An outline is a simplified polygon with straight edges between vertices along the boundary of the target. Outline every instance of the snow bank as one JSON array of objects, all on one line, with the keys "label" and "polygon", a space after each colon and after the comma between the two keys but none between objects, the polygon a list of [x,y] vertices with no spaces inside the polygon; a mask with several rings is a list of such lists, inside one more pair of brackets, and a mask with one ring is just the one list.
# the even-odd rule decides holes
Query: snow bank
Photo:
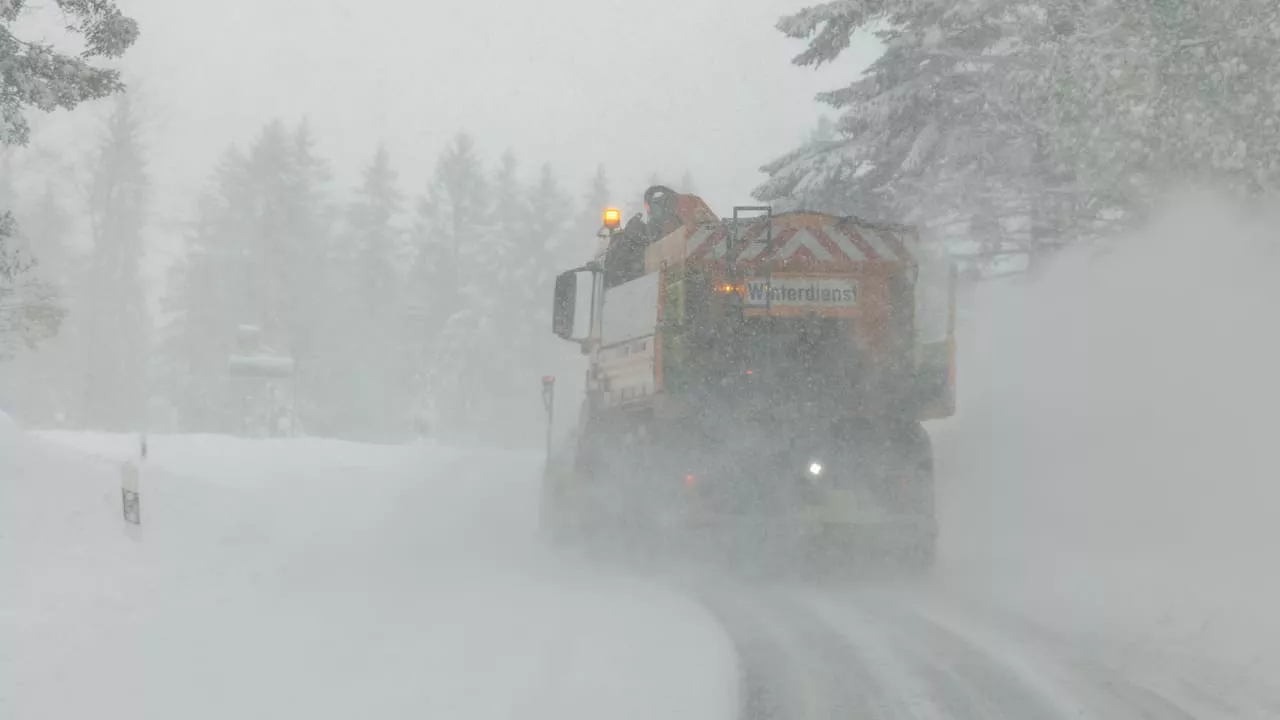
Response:
[{"label": "snow bank", "polygon": [[143,477],[141,535],[128,538],[120,521],[118,462],[137,453],[136,436],[50,432],[36,438],[0,428],[1,558],[7,573],[0,600],[0,717],[191,718],[261,717],[640,718],[711,718],[732,716],[737,691],[731,647],[715,626],[684,599],[638,581],[558,567],[541,557],[533,540],[538,458],[498,453],[478,454],[421,447],[379,447],[315,440],[252,441],[210,436],[152,436]]},{"label": "snow bank", "polygon": [[146,581],[146,561],[120,530],[119,482],[108,467],[32,442],[11,425],[0,425],[0,564],[4,578],[0,585],[0,717],[27,718],[58,717],[57,712],[32,700],[33,692],[66,703],[74,693],[123,708],[140,686],[127,675],[112,673],[112,666],[134,665],[137,655],[129,636],[137,630],[134,596],[150,594]]},{"label": "snow bank", "polygon": [[1118,644],[1155,647],[1280,671],[1280,577],[1273,571],[1279,541],[1276,401],[1280,396],[1280,335],[1275,332],[1280,303],[1280,248],[1275,241],[1276,218],[1251,216],[1203,198],[1183,199],[1147,231],[1115,242],[1102,255],[1070,255],[1039,280],[1011,281],[979,294],[962,338],[959,415],[936,429],[944,566],[952,581],[1077,634],[1088,632]]}]

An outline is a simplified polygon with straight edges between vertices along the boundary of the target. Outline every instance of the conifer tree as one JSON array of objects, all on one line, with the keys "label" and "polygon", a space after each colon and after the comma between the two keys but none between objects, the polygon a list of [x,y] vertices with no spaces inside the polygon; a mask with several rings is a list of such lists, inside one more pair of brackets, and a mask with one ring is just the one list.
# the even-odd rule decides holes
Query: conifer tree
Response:
[{"label": "conifer tree", "polygon": [[471,407],[476,398],[466,385],[457,382],[467,361],[467,336],[479,323],[476,307],[470,301],[483,296],[486,288],[483,246],[490,218],[490,188],[471,136],[459,133],[440,156],[426,194],[420,201],[414,234],[417,251],[409,286],[409,297],[422,332],[414,363],[416,415],[420,425],[430,426],[432,432],[470,433]]},{"label": "conifer tree", "polygon": [[567,242],[566,252],[572,257],[581,260],[591,257],[599,248],[600,242],[596,235],[601,227],[601,212],[620,200],[613,197],[609,181],[603,166],[598,166],[596,172],[591,179],[583,196],[579,212],[572,223],[572,237]]},{"label": "conifer tree", "polygon": [[198,202],[183,256],[172,268],[163,310],[171,319],[162,328],[165,359],[165,384],[178,428],[190,432],[233,432],[239,429],[239,408],[234,401],[226,368],[229,357],[236,351],[235,328],[250,318],[244,298],[251,264],[249,233],[252,190],[249,186],[248,158],[236,147],[226,149]]},{"label": "conifer tree", "polygon": [[365,172],[354,201],[348,205],[346,227],[333,272],[333,295],[344,300],[336,312],[347,332],[332,350],[342,375],[340,407],[345,436],[369,440],[402,438],[409,424],[407,396],[408,384],[406,348],[402,344],[404,321],[401,281],[395,264],[400,232],[397,222],[404,201],[386,146],[379,146]]},{"label": "conifer tree", "polygon": [[6,68],[3,78],[3,91],[0,95],[0,143],[25,145],[29,137],[29,125],[25,117],[25,109],[34,108],[47,112],[57,109],[73,109],[83,101],[104,98],[124,88],[117,70],[91,65],[91,58],[119,58],[135,41],[138,35],[137,23],[122,14],[112,0],[54,0],[67,20],[66,30],[84,37],[86,49],[78,55],[59,53],[49,44],[21,40],[9,30],[27,8],[27,0],[8,0],[0,4],[0,60]]},{"label": "conifer tree", "polygon": [[141,263],[146,253],[144,233],[148,218],[151,188],[143,144],[140,112],[129,95],[120,95],[92,160],[88,206],[92,248],[85,271],[76,283],[73,327],[83,364],[77,386],[79,397],[78,417],[82,426],[119,431],[134,431],[144,427],[149,394],[148,371],[151,320],[141,276]]},{"label": "conifer tree", "polygon": [[800,207],[842,214],[871,215],[926,224],[952,213],[962,213],[1016,186],[1004,181],[1005,175],[1021,173],[1030,137],[1026,126],[1010,121],[988,97],[986,83],[996,56],[990,52],[1000,37],[1005,2],[957,6],[945,3],[852,3],[825,2],[781,19],[777,27],[790,37],[807,40],[807,48],[792,61],[800,66],[819,66],[835,59],[849,46],[854,33],[876,19],[886,20],[888,28],[880,33],[887,49],[862,78],[839,90],[820,94],[819,99],[842,112],[836,140],[819,133],[800,149],[765,166],[771,178],[754,192],[757,197],[785,208]]},{"label": "conifer tree", "polygon": [[[120,57],[138,37],[137,23],[122,14],[111,0],[54,0],[68,21],[65,27],[69,32],[83,36],[86,48],[77,56],[58,52],[49,44],[19,39],[10,29],[27,8],[27,0],[9,0],[0,4],[0,63],[7,69],[0,76],[0,146],[27,145],[31,128],[25,114],[30,107],[44,111],[75,108],[81,101],[103,98],[124,88],[117,70],[94,66],[91,59]],[[11,204],[0,205],[0,360],[13,355],[20,347],[32,348],[39,341],[56,335],[65,311],[51,285],[28,275],[37,263],[26,249],[18,247],[20,237]]]}]

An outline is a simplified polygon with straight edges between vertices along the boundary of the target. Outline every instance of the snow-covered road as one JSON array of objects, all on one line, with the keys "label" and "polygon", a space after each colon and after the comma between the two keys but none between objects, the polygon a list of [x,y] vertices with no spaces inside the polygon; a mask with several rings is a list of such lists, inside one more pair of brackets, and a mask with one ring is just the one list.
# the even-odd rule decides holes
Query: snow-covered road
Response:
[{"label": "snow-covered road", "polygon": [[[240,717],[663,718],[871,718],[924,720],[970,718],[1205,720],[1280,717],[1280,691],[1258,673],[1195,652],[1175,636],[1136,649],[1108,625],[1058,613],[1044,591],[1049,572],[1011,577],[971,571],[954,552],[932,576],[912,581],[867,581],[825,586],[747,584],[706,574],[643,580],[544,554],[534,541],[536,458],[475,451],[382,447],[309,440],[266,442],[187,436],[153,438],[144,484],[142,536],[128,539],[119,518],[115,467],[134,450],[129,437],[73,433],[18,437],[4,434],[4,513],[3,561],[19,581],[4,588],[3,717],[208,718]],[[1119,598],[1114,586],[1094,588]]]},{"label": "snow-covered road", "polygon": [[689,586],[732,635],[742,665],[740,715],[741,720],[867,718],[871,720],[973,720],[991,718],[1050,720],[1245,720],[1280,717],[1280,689],[1266,679],[1206,660],[1145,652],[1140,665],[1120,654],[1105,654],[1091,639],[1060,634],[1028,619],[997,611],[979,599],[956,594],[943,583],[928,579],[904,583],[863,583],[841,587],[820,587],[722,584]]},{"label": "snow-covered road", "polygon": [[[659,585],[545,561],[532,539],[538,458],[434,449],[377,447],[307,440],[259,443],[212,437],[153,437],[144,478],[141,538],[127,538],[120,517],[116,460],[129,456],[134,441],[120,436],[48,433],[44,438],[18,437],[11,427],[0,436],[0,558],[6,574],[0,593],[0,718],[309,718],[731,718],[737,686],[729,640],[695,603]],[[90,452],[83,457],[53,442]]]},{"label": "snow-covered road", "polygon": [[1098,259],[1066,257],[1060,274],[988,288],[966,302],[976,320],[962,334],[958,417],[934,428],[941,538],[937,571],[914,582],[772,587],[693,577],[644,580],[542,554],[534,541],[538,458],[479,451],[383,447],[312,440],[252,442],[210,437],[155,437],[144,481],[142,536],[123,533],[115,464],[133,451],[130,437],[51,432],[34,439],[0,423],[0,719],[138,718],[699,718],[1009,718],[1015,720],[1266,720],[1280,717],[1280,593],[1275,401],[1280,395],[1280,346],[1267,323],[1279,306],[1273,222],[1251,225],[1192,209]]}]

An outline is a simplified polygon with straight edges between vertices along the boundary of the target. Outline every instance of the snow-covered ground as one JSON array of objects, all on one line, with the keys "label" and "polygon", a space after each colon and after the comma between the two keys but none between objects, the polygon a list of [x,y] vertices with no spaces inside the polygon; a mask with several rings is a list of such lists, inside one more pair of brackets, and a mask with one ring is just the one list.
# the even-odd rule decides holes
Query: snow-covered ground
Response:
[{"label": "snow-covered ground", "polygon": [[1096,656],[1135,664],[1182,663],[1193,674],[1280,679],[1280,524],[1280,473],[1277,468],[1280,343],[1276,331],[1280,302],[1280,252],[1275,243],[1275,219],[1245,217],[1233,210],[1193,197],[1142,235],[1115,243],[1105,257],[1068,257],[1043,279],[1012,281],[982,289],[975,299],[961,347],[959,415],[935,429],[943,542],[940,583],[1030,619],[1071,639],[1089,642]]},{"label": "snow-covered ground", "polygon": [[118,463],[136,453],[136,437],[52,432],[37,437],[0,425],[0,564],[6,571],[0,594],[0,717],[36,718],[422,718],[719,718],[733,716],[737,689],[731,648],[723,635],[691,601],[651,584],[547,561],[532,542],[538,457],[453,452],[430,447],[376,447],[316,440],[254,441],[195,436],[153,436],[143,477],[141,534],[130,537],[120,516]]},{"label": "snow-covered ground", "polygon": [[[544,556],[533,543],[539,458],[431,447],[384,447],[316,440],[248,441],[206,436],[152,436],[144,477],[141,535],[127,536],[119,512],[118,464],[136,453],[136,437],[51,431],[32,436],[0,421],[0,718],[483,717],[733,717],[739,689],[733,647],[705,610],[670,588]],[[934,428],[942,538],[940,564],[932,577],[890,591],[905,620],[883,625],[868,587],[825,589],[814,601],[832,615],[826,625],[801,616],[786,639],[798,665],[764,662],[806,686],[805,666],[853,696],[846,671],[823,665],[867,655],[865,635],[886,644],[886,657],[911,660],[901,672],[872,666],[890,702],[907,707],[914,699],[891,695],[918,680],[944,689],[953,675],[970,704],[1010,708],[1007,688],[1040,689],[1034,699],[1064,709],[1073,705],[1027,657],[1097,673],[1093,690],[1146,688],[1173,705],[1143,715],[1143,697],[1118,699],[1119,717],[1175,717],[1181,708],[1209,708],[1195,717],[1280,718],[1280,599],[1276,401],[1280,398],[1280,344],[1272,328],[1280,302],[1280,258],[1272,223],[1189,201],[1148,233],[1115,244],[1104,258],[1066,257],[1046,277],[1013,279],[983,287],[973,299],[961,343],[960,414]],[[966,638],[953,667],[923,616]],[[842,627],[854,650],[823,639]]]}]

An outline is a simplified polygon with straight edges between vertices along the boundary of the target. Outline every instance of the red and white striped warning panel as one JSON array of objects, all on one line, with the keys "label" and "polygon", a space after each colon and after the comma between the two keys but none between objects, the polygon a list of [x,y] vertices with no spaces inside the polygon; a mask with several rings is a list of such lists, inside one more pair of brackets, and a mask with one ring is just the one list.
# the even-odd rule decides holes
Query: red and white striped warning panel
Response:
[{"label": "red and white striped warning panel", "polygon": [[733,264],[744,269],[756,266],[835,266],[873,262],[915,264],[919,255],[919,235],[913,228],[873,227],[851,219],[811,213],[776,215],[772,221],[772,239],[765,235],[769,225],[764,219],[738,225],[736,239],[728,222],[682,227],[651,246],[646,254],[646,266],[655,271],[661,262],[702,261],[724,261],[729,253],[729,240],[733,239]]}]

